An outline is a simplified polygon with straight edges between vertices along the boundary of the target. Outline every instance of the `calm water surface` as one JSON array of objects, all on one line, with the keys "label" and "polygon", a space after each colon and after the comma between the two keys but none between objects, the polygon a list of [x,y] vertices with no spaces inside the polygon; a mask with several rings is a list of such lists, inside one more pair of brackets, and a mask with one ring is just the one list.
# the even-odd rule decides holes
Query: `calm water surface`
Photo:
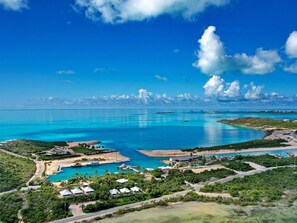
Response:
[{"label": "calm water surface", "polygon": [[[159,159],[151,158],[138,153],[136,149],[166,149],[187,148],[197,146],[209,146],[240,142],[264,136],[262,132],[245,128],[239,128],[216,122],[221,119],[232,119],[242,117],[268,117],[278,119],[297,119],[296,114],[231,113],[207,113],[198,111],[182,110],[148,110],[117,109],[111,110],[105,110],[0,110],[0,140],[15,139],[31,139],[51,141],[56,140],[64,140],[68,141],[83,140],[99,140],[108,148],[119,150],[122,154],[131,158],[130,164],[154,168],[163,165]],[[112,172],[116,171],[117,164],[108,164],[97,167],[85,167],[77,169],[69,168],[63,168],[63,172],[48,178],[53,181],[64,180],[69,176],[73,175],[77,172],[83,175],[86,171],[89,175],[102,174],[107,169]]]}]

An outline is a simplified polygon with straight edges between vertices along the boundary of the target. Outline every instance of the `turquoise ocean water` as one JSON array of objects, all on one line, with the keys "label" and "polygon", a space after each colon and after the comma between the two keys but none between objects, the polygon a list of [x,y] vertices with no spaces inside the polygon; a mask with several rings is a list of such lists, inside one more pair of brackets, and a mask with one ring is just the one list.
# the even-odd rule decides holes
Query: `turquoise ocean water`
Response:
[{"label": "turquoise ocean water", "polygon": [[[115,149],[132,159],[128,163],[132,165],[154,168],[163,165],[159,159],[151,158],[141,154],[136,151],[138,149],[173,149],[188,148],[198,146],[209,146],[240,142],[264,136],[262,132],[245,128],[239,128],[219,123],[216,121],[222,119],[232,119],[240,117],[268,117],[278,119],[297,119],[297,114],[272,114],[264,113],[222,112],[219,113],[184,110],[165,110],[121,109],[103,109],[101,110],[0,110],[0,141],[11,139],[31,139],[51,141],[56,140],[64,140],[68,141],[83,140],[99,140],[108,148]],[[112,172],[118,171],[116,167],[120,164],[108,164],[97,167],[69,168],[63,168],[63,172],[49,177],[51,181],[65,180],[76,173],[82,174],[86,173],[90,176],[97,174],[104,174],[106,169]]]}]

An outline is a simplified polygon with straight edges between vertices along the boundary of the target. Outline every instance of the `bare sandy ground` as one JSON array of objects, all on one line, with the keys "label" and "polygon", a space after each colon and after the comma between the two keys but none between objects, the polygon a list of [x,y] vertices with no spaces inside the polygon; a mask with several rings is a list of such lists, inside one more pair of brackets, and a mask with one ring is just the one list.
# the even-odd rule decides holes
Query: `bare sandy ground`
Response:
[{"label": "bare sandy ground", "polygon": [[[226,154],[240,153],[249,152],[264,152],[280,150],[290,150],[297,149],[297,145],[293,145],[295,146],[280,147],[264,148],[255,148],[240,150],[217,150],[213,151],[209,150],[210,151],[192,152],[192,156],[193,155],[207,155]],[[190,152],[184,152],[180,150],[137,150],[140,152],[145,155],[152,157],[169,157],[182,156],[186,156],[191,154]]]},{"label": "bare sandy ground", "polygon": [[208,170],[208,171],[213,170],[227,168],[222,165],[211,165],[209,166],[205,166],[197,167],[193,169],[190,169],[195,173],[200,173],[205,171]]},{"label": "bare sandy ground", "polygon": [[101,164],[111,163],[118,162],[122,162],[129,161],[129,158],[122,155],[118,152],[111,152],[113,153],[108,153],[92,155],[84,155],[79,157],[69,158],[61,160],[56,160],[49,162],[46,163],[46,173],[47,175],[51,175],[57,173],[58,167],[68,167],[74,164],[76,160],[87,159],[88,161],[89,162],[95,159],[101,159],[105,161],[100,161]]}]

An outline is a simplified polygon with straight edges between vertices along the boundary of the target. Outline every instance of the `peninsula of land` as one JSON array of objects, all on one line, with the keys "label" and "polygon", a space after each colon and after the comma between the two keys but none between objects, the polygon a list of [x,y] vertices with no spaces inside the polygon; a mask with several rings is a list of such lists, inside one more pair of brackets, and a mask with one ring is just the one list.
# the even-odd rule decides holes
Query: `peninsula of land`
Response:
[{"label": "peninsula of land", "polygon": [[233,120],[220,120],[219,122],[226,124],[243,127],[256,129],[264,132],[266,134],[263,138],[240,143],[231,144],[219,146],[207,147],[198,147],[186,149],[158,150],[137,150],[140,152],[148,156],[155,157],[174,157],[178,156],[201,155],[205,155],[228,154],[250,152],[264,152],[282,150],[290,150],[297,149],[297,135],[296,131],[297,127],[297,120],[277,120],[266,118],[240,118]]}]

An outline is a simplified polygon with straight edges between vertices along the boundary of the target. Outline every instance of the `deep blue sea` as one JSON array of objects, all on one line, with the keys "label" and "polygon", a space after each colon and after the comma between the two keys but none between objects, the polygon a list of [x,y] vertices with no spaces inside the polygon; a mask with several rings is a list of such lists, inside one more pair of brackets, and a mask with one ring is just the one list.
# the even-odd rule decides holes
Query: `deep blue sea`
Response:
[{"label": "deep blue sea", "polygon": [[[197,110],[164,110],[150,109],[146,110],[142,109],[102,109],[100,110],[0,110],[0,141],[11,139],[31,139],[51,141],[63,140],[67,141],[100,140],[107,148],[119,150],[123,155],[127,156],[132,159],[128,164],[153,168],[163,165],[159,159],[151,158],[141,154],[136,151],[138,149],[173,149],[188,148],[198,146],[209,146],[240,142],[264,136],[262,132],[245,128],[239,128],[216,122],[221,119],[232,119],[240,117],[268,117],[278,119],[297,119],[297,114],[254,113],[236,112],[204,112]],[[120,164],[107,164],[96,167],[70,168],[63,168],[63,172],[49,177],[50,181],[65,180],[70,176],[76,173],[83,174],[87,172],[89,176],[97,174],[103,174],[106,169],[112,172],[118,171],[116,167]]]}]

